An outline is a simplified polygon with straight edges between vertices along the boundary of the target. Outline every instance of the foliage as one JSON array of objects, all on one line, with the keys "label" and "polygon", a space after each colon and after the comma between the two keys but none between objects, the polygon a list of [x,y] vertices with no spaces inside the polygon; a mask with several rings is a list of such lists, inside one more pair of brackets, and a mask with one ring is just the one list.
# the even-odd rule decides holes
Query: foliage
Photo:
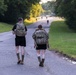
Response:
[{"label": "foliage", "polygon": [[55,1],[48,1],[47,3],[43,3],[42,6],[45,11],[45,14],[52,14],[50,13],[54,12],[55,6]]},{"label": "foliage", "polygon": [[0,0],[0,14],[2,14],[3,15],[7,8],[7,5],[4,4],[4,0]]},{"label": "foliage", "polygon": [[76,30],[76,0],[56,0],[56,14],[59,16],[66,18],[66,23],[67,23],[69,28],[75,30]]},{"label": "foliage", "polygon": [[30,12],[30,17],[36,17],[40,16],[40,15],[43,11],[43,9],[41,5],[37,3],[36,4],[32,4],[32,6]]},{"label": "foliage", "polygon": [[3,4],[4,3],[6,6],[7,4],[7,9],[5,13],[4,11],[4,15],[0,14],[0,21],[11,23],[15,23],[17,21],[18,17],[22,17],[25,18],[29,17],[30,12],[32,4],[35,4],[39,2],[41,0],[4,0]]},{"label": "foliage", "polygon": [[24,22],[27,26],[27,24],[31,24],[35,22],[36,22],[36,18],[31,17],[30,19],[25,19]]}]

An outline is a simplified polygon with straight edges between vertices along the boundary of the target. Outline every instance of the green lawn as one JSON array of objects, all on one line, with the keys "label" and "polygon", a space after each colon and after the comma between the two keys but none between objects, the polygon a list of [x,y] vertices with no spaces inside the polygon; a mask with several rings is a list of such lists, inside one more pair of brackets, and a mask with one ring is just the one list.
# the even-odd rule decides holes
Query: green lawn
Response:
[{"label": "green lawn", "polygon": [[11,30],[13,26],[13,25],[8,24],[4,23],[0,23],[0,33],[3,32],[11,31]]},{"label": "green lawn", "polygon": [[75,33],[68,29],[68,28],[64,21],[55,21],[54,23],[53,21],[50,27],[49,34],[50,39],[49,37],[49,40],[50,50],[57,50],[61,52],[62,51],[64,53],[73,57],[76,57],[76,33]]}]

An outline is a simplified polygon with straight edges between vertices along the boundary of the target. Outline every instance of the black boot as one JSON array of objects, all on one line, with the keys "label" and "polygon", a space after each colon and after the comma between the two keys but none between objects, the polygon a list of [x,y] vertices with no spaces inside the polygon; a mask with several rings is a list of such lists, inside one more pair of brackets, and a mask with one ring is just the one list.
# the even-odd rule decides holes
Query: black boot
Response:
[{"label": "black boot", "polygon": [[41,61],[41,59],[39,55],[38,60],[40,63]]},{"label": "black boot", "polygon": [[17,56],[18,60],[17,64],[20,64],[21,60],[20,59],[19,53],[17,53]]},{"label": "black boot", "polygon": [[22,55],[22,59],[21,63],[23,66],[24,62],[24,55]]},{"label": "black boot", "polygon": [[39,63],[39,67],[41,63],[41,59],[39,55],[38,59]]},{"label": "black boot", "polygon": [[44,67],[44,63],[45,59],[41,59],[43,60],[41,61],[39,66],[42,67]]}]

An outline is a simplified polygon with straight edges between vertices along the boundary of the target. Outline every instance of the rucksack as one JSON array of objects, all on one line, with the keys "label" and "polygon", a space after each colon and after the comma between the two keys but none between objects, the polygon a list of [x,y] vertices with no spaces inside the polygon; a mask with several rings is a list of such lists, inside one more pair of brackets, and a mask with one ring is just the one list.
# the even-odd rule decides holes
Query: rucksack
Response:
[{"label": "rucksack", "polygon": [[18,23],[17,22],[16,27],[15,34],[18,36],[25,36],[26,35],[25,26]]},{"label": "rucksack", "polygon": [[46,31],[44,30],[39,30],[35,32],[35,40],[36,44],[46,44],[48,40],[48,35]]}]

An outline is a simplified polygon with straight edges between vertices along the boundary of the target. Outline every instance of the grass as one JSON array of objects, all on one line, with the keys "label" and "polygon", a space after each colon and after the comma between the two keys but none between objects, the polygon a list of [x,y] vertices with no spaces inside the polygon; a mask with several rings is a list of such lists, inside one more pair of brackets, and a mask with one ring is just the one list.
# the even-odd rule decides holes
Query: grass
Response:
[{"label": "grass", "polygon": [[29,20],[27,19],[24,20],[24,22],[26,26],[36,22],[36,18],[32,18],[34,17],[30,18]]},{"label": "grass", "polygon": [[12,30],[13,25],[8,24],[4,23],[0,23],[0,33],[10,31]]},{"label": "grass", "polygon": [[50,27],[49,34],[49,41],[50,49],[53,50],[57,50],[64,53],[73,57],[76,57],[76,33],[75,33],[68,29],[68,28],[64,21],[55,21],[54,23],[53,21]]}]

